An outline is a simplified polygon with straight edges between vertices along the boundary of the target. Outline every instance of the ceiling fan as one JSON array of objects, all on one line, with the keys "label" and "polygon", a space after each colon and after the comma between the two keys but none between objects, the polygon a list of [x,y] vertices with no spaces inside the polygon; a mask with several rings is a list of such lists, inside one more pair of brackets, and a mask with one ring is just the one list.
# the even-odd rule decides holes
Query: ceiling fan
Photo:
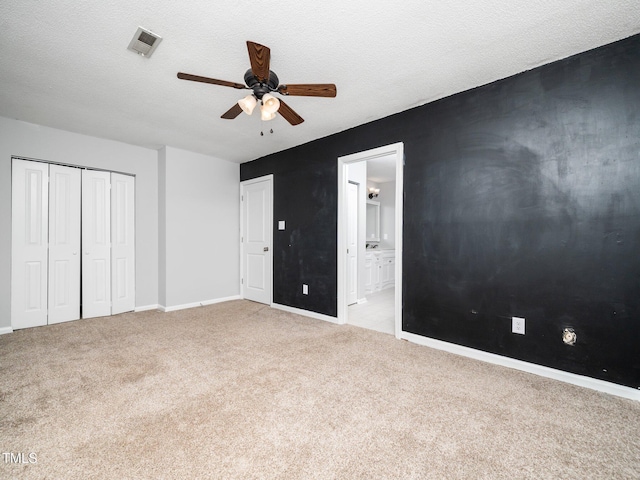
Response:
[{"label": "ceiling fan", "polygon": [[247,70],[244,76],[245,85],[238,83],[221,80],[179,72],[176,76],[181,79],[230,87],[237,89],[249,89],[253,92],[240,100],[220,117],[224,119],[235,119],[242,111],[250,115],[257,104],[260,103],[261,116],[262,120],[270,120],[275,117],[276,111],[292,125],[297,125],[305,121],[283,101],[273,96],[272,93],[278,93],[285,96],[300,96],[335,97],[337,92],[335,84],[279,84],[279,80],[276,74],[270,70],[270,48],[247,40],[248,50],[251,68]]}]

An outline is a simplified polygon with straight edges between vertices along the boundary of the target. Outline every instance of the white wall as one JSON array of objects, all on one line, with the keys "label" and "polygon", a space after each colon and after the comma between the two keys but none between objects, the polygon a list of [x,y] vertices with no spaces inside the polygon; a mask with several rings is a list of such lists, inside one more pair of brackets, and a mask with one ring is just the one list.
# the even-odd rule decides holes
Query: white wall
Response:
[{"label": "white wall", "polygon": [[11,157],[16,156],[134,174],[136,179],[136,307],[158,304],[158,201],[157,154],[155,150],[68,132],[0,117],[0,328],[10,327],[11,269]]},{"label": "white wall", "polygon": [[164,217],[159,220],[161,244],[160,272],[159,277],[164,284],[160,286],[161,306],[170,309],[176,307],[190,306],[195,303],[208,302],[239,295],[239,164],[171,147],[166,147],[159,152],[159,178],[162,183],[159,187],[159,212]]},{"label": "white wall", "polygon": [[14,156],[128,173],[136,176],[136,308],[160,305],[167,307],[190,305],[239,295],[239,164],[169,147],[155,150],[68,132],[0,117],[0,330],[11,327],[11,157]]},{"label": "white wall", "polygon": [[158,301],[159,305],[167,305],[166,294],[166,258],[167,254],[166,245],[166,147],[162,147],[158,152],[158,271]]},{"label": "white wall", "polygon": [[[380,229],[381,239],[379,248],[384,249],[395,249],[395,208],[396,186],[395,181],[380,183],[377,188],[381,188],[377,199],[380,203]],[[385,240],[385,234],[387,237]]]}]

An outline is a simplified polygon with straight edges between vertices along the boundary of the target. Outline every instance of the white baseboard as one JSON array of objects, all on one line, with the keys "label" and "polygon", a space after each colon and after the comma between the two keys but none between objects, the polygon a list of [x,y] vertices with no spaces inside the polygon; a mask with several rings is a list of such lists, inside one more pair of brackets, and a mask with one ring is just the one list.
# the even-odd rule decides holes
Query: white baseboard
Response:
[{"label": "white baseboard", "polygon": [[233,295],[235,296],[232,296],[216,299],[201,302],[203,306],[235,300],[240,300],[242,296],[238,295]]},{"label": "white baseboard", "polygon": [[167,306],[158,305],[158,309],[164,312],[169,312],[191,308],[210,305],[224,302],[233,300],[237,300],[241,298],[238,294],[233,296],[226,297],[215,299],[207,300],[203,301],[179,305],[166,307]]},{"label": "white baseboard", "polygon": [[273,308],[300,315],[337,324],[339,323],[337,318],[322,314],[306,310],[274,303],[270,306]]},{"label": "white baseboard", "polygon": [[174,306],[170,306],[168,307],[163,305],[159,305],[157,309],[164,313],[180,310],[202,306],[201,305],[200,303],[189,303],[191,304],[186,304]]},{"label": "white baseboard", "polygon": [[13,333],[13,331],[12,327],[0,327],[0,335],[6,334]]},{"label": "white baseboard", "polygon": [[160,307],[159,306],[158,304],[152,304],[154,305],[149,305],[145,306],[137,307],[134,308],[134,312],[140,312],[152,310],[156,310]]},{"label": "white baseboard", "polygon": [[632,388],[593,378],[567,372],[487,352],[434,339],[403,331],[399,337],[414,343],[482,361],[507,367],[583,387],[625,398],[640,401],[640,391]]}]

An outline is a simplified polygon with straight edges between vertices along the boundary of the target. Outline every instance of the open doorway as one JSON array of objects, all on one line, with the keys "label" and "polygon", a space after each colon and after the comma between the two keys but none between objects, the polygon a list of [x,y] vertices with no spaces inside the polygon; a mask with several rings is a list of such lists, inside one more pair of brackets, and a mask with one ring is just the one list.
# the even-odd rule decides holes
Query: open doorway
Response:
[{"label": "open doorway", "polygon": [[[402,327],[402,229],[403,195],[403,172],[404,156],[402,142],[338,158],[338,323],[352,323],[364,326],[370,314],[372,323],[380,327],[385,315],[391,315],[393,324],[389,332],[400,338]],[[359,221],[357,280],[354,280],[353,239],[353,227],[354,208],[350,209],[350,192],[353,192],[353,184],[358,184],[360,202],[357,210]],[[357,285],[358,301],[353,303],[354,281]],[[350,312],[359,317],[355,322],[350,321]],[[370,326],[381,331],[385,329]]]}]

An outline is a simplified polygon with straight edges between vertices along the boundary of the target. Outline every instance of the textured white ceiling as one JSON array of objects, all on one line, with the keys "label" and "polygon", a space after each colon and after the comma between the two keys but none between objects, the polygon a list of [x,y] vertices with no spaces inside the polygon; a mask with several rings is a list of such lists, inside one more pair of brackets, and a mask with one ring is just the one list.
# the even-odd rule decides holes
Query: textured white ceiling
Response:
[{"label": "textured white ceiling", "polygon": [[[2,0],[0,7],[0,116],[153,148],[169,145],[241,163],[337,132],[635,34],[640,32],[640,9],[637,0],[443,0],[439,1],[325,0],[312,3],[298,0],[213,2],[209,0],[108,0],[94,1],[62,0]],[[261,122],[256,114],[229,121],[219,118],[244,92],[235,89],[178,80],[175,74],[180,71],[242,83],[244,73],[249,67],[245,41],[251,40],[271,47],[271,67],[284,83],[336,83],[339,92],[336,99],[288,97],[287,103],[307,121],[293,128],[282,117],[264,124],[275,132],[260,137]],[[164,38],[152,58],[146,59],[126,50],[138,25],[150,29]]]},{"label": "textured white ceiling", "polygon": [[383,183],[395,180],[396,176],[395,170],[396,168],[396,161],[395,154],[391,156],[380,157],[373,159],[367,160],[367,179],[372,182],[377,183]]}]

